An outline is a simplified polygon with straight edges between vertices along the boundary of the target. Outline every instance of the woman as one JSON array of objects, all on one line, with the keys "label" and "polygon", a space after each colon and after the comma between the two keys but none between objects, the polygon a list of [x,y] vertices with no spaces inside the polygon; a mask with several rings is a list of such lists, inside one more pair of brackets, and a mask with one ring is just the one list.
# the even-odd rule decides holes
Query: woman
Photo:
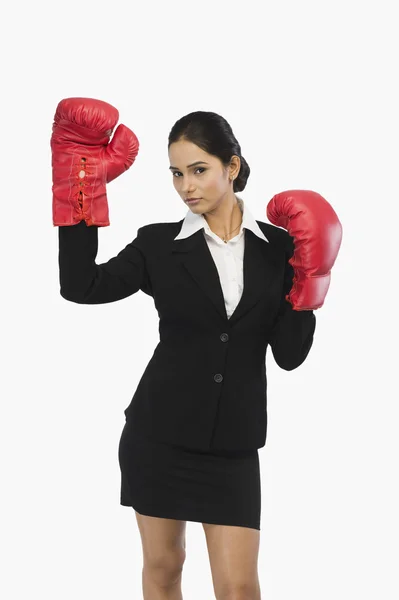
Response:
[{"label": "woman", "polygon": [[134,507],[143,546],[143,585],[144,599],[181,599],[181,579],[185,553],[185,529],[187,521],[201,522],[205,532],[216,599],[261,599],[257,568],[260,528],[261,494],[258,449],[266,443],[266,350],[268,343],[279,366],[290,371],[303,363],[312,345],[316,322],[313,310],[295,311],[286,298],[293,284],[293,267],[287,262],[292,254],[292,239],[282,228],[255,220],[237,192],[244,191],[250,170],[229,124],[221,116],[210,112],[194,112],[177,121],[169,134],[168,149],[173,185],[188,210],[184,219],[178,222],[150,224],[139,228],[137,237],[116,256],[102,264],[96,264],[98,227],[109,225],[105,184],[131,166],[138,152],[138,140],[132,131],[120,124],[111,143],[107,143],[119,116],[115,108],[96,99],[65,99],[58,105],[53,127],[53,224],[59,226],[59,256],[61,295],[72,302],[91,304],[117,301],[141,290],[153,298],[160,318],[160,341],[125,412],[126,421],[118,448],[122,479],[120,504]]}]

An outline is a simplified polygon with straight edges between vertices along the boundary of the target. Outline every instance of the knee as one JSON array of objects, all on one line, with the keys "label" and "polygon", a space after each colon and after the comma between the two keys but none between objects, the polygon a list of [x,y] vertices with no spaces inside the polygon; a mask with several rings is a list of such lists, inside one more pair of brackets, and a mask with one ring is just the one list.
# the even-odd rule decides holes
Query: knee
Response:
[{"label": "knee", "polygon": [[217,600],[256,600],[259,596],[259,589],[257,584],[250,583],[249,583],[232,584],[234,583],[226,584],[220,589],[216,595]]},{"label": "knee", "polygon": [[148,578],[160,587],[167,587],[172,585],[178,581],[181,576],[186,556],[186,551],[182,548],[177,550],[168,550],[161,554],[144,559],[144,570]]}]

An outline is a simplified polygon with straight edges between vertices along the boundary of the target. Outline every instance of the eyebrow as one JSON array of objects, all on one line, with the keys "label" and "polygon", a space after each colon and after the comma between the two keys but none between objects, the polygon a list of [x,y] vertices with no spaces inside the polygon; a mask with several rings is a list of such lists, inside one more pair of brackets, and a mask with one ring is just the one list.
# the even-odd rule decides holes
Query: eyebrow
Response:
[{"label": "eyebrow", "polygon": [[[189,165],[187,165],[187,169],[188,168],[201,164],[210,164],[204,161],[197,161]],[[171,166],[170,165],[169,169],[178,169],[177,167]]]}]

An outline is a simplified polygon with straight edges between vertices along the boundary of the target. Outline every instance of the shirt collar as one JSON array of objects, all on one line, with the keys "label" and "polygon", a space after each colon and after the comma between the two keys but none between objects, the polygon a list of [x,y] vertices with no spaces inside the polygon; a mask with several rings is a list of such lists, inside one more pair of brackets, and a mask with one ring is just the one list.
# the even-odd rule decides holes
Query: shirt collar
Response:
[{"label": "shirt collar", "polygon": [[[201,229],[204,229],[205,233],[220,242],[222,241],[210,228],[205,218],[202,214],[196,214],[188,210],[183,222],[181,229],[177,236],[174,238],[175,240],[187,238]],[[242,221],[239,232],[233,237],[242,236],[244,228],[249,229],[262,240],[269,242],[242,199],[236,196],[242,215]]]}]

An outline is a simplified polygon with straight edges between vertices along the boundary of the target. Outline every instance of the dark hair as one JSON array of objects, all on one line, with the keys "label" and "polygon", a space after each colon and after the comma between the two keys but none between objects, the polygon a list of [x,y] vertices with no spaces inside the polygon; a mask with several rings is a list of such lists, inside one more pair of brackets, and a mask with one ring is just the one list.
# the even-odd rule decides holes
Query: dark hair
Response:
[{"label": "dark hair", "polygon": [[188,114],[179,119],[173,126],[169,134],[168,143],[168,149],[171,144],[180,140],[186,140],[192,142],[206,152],[219,158],[222,162],[225,168],[228,166],[233,155],[239,156],[241,163],[239,174],[234,181],[233,188],[234,192],[240,192],[244,190],[250,173],[250,169],[247,163],[241,154],[241,147],[233,133],[232,129],[228,122],[221,116],[213,112],[201,111],[197,111]]}]

